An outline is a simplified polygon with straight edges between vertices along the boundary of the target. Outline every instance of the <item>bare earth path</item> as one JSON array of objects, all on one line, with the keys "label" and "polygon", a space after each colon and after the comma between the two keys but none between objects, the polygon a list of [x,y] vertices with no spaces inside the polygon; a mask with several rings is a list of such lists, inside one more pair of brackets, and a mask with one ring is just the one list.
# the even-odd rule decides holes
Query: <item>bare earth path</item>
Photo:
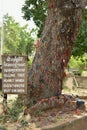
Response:
[{"label": "bare earth path", "polygon": [[[40,130],[40,127],[42,127],[50,125],[57,123],[59,124],[59,125],[72,120],[77,119],[86,115],[87,115],[87,112],[82,110],[80,111],[73,110],[75,111],[60,110],[57,108],[56,108],[42,112],[39,112],[37,116],[32,116],[31,120],[29,122],[26,126],[21,126],[21,124],[17,122],[13,122],[7,121],[7,122],[3,124],[4,123],[0,122],[0,127],[2,126],[6,128],[8,130]],[[83,90],[79,89],[75,89],[77,90],[64,90],[63,93],[78,95],[83,96],[87,96],[87,90],[81,89]],[[15,100],[17,96],[16,94],[16,96],[14,95],[8,95],[8,104],[11,105],[14,99]],[[3,111],[2,102],[2,98],[0,98],[0,115],[1,115]],[[85,104],[87,110],[87,103],[85,99]],[[2,130],[1,128],[0,130]]]}]

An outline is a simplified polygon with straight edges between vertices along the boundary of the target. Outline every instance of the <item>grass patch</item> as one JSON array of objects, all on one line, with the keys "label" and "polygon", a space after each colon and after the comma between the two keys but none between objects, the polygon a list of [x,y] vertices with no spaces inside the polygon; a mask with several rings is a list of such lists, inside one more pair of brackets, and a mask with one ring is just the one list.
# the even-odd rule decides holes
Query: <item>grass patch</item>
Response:
[{"label": "grass patch", "polygon": [[65,86],[63,86],[63,89],[69,91],[70,90],[69,87]]},{"label": "grass patch", "polygon": [[[12,103],[12,107],[10,109],[8,106],[7,111],[9,112],[5,115],[0,115],[0,122],[4,124],[6,121],[15,122],[17,121],[20,113],[23,112],[23,107],[21,107],[19,108],[17,103],[16,100]],[[0,130],[2,130],[1,128]]]},{"label": "grass patch", "polygon": [[8,109],[9,113],[9,118],[10,120],[15,122],[16,121],[18,120],[19,115],[23,110],[22,106],[20,109],[18,106],[17,102],[15,100],[12,104],[12,107]]}]

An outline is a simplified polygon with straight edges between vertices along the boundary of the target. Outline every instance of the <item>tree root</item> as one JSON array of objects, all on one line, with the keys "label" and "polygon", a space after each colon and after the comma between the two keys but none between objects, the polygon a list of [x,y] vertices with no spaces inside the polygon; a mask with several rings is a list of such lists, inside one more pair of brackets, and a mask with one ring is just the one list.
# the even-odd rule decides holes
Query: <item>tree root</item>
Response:
[{"label": "tree root", "polygon": [[[67,108],[68,112],[70,110],[75,110],[77,108],[76,99],[74,96],[66,95],[62,94],[58,96],[59,97],[55,96],[50,98],[43,99],[38,102],[27,111],[32,115],[36,114],[40,111],[44,111],[48,109],[56,108],[61,109],[65,111]],[[26,110],[25,112],[27,112]]]}]

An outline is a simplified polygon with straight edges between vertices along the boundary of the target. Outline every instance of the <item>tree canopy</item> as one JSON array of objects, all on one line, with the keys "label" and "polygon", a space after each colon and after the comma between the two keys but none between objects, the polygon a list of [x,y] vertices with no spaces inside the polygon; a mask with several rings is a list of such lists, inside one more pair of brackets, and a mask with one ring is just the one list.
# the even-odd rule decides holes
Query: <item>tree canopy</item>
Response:
[{"label": "tree canopy", "polygon": [[[42,32],[45,21],[45,20],[47,13],[47,5],[46,0],[26,0],[24,6],[23,5],[22,10],[24,14],[24,16],[23,16],[26,20],[30,20],[32,17],[35,23],[38,28],[38,36],[40,37]],[[73,50],[73,53],[71,53],[75,56],[80,55],[78,56],[85,54],[83,53],[87,53],[87,48],[86,50],[87,46],[87,43],[86,45],[87,39],[87,28],[86,30],[87,22],[87,9],[85,9],[83,19],[82,25],[80,29],[79,34],[75,42],[75,46]]]},{"label": "tree canopy", "polygon": [[24,14],[23,18],[24,16],[24,19],[29,20],[30,20],[32,17],[35,23],[38,28],[38,36],[40,37],[42,31],[44,26],[45,19],[47,15],[47,2],[44,0],[26,0],[24,5],[22,9],[22,10]]},{"label": "tree canopy", "polygon": [[31,36],[31,32],[28,32],[27,29],[27,25],[26,25],[22,27],[10,16],[9,17],[7,13],[4,17],[4,46],[3,53],[14,54],[21,54],[26,55],[24,54],[30,55],[32,52],[33,48],[33,44],[34,40]]}]

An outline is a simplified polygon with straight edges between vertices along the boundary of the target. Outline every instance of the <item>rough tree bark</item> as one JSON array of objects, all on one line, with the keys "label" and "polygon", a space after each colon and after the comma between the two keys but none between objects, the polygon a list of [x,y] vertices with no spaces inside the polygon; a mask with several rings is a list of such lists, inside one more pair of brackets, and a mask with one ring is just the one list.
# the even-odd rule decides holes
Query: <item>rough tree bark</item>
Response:
[{"label": "rough tree bark", "polygon": [[45,25],[41,38],[36,45],[36,52],[33,63],[31,67],[29,72],[28,83],[28,93],[27,98],[28,96],[28,100],[27,102],[29,106],[36,103],[40,100],[44,98],[48,98],[53,96],[56,95],[61,94],[62,90],[62,84],[64,77],[64,68],[66,67],[71,55],[74,44],[74,42],[78,33],[78,32],[82,19],[83,7],[84,9],[85,1],[83,0],[48,0],[48,15],[46,19]]}]

